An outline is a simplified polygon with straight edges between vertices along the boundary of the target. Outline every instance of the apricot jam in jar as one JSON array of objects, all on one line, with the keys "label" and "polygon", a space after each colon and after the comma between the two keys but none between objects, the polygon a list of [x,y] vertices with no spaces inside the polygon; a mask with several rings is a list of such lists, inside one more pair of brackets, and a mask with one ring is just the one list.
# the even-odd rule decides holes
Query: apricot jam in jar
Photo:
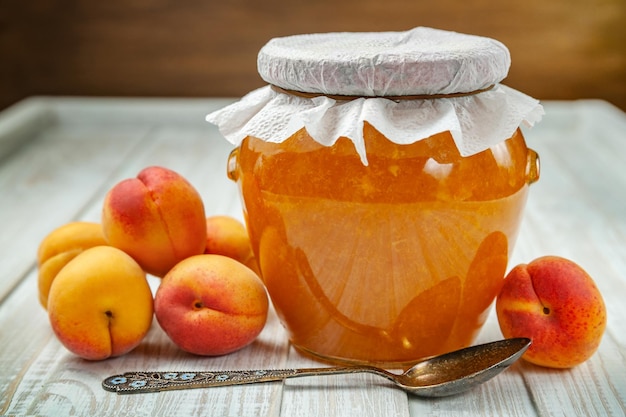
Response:
[{"label": "apricot jam in jar", "polygon": [[250,239],[272,303],[294,346],[303,352],[326,361],[400,366],[472,344],[502,283],[518,231],[530,184],[538,179],[538,156],[526,144],[519,126],[539,121],[543,110],[536,100],[500,84],[510,65],[508,50],[496,40],[426,28],[402,32],[313,34],[272,39],[259,53],[259,73],[270,85],[250,93],[239,101],[206,117],[236,146],[228,160],[228,174],[239,186]]}]

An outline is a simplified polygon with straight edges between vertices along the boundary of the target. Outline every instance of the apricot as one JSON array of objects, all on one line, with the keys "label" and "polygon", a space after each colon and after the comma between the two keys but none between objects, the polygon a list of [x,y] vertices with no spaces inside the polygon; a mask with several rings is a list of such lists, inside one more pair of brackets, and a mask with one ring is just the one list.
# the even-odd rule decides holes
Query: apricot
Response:
[{"label": "apricot", "polygon": [[153,297],[144,271],[127,253],[110,246],[98,246],[83,251],[63,267],[51,285],[48,301],[48,314],[53,331],[61,343],[70,351],[80,357],[90,360],[100,360],[125,354],[136,347],[146,335],[152,323],[153,311]]},{"label": "apricot", "polygon": [[177,263],[187,257],[203,253],[206,245],[206,226],[204,206],[200,195],[188,181],[176,172],[162,167],[154,166],[146,168],[139,173],[136,178],[124,180],[114,186],[105,197],[102,213],[102,223],[105,238],[109,244],[124,251],[133,257],[145,271],[158,277],[162,277]]},{"label": "apricot", "polygon": [[528,337],[532,339],[532,344],[522,358],[537,365],[554,368],[569,368],[584,362],[594,354],[600,344],[606,325],[607,318],[604,301],[593,279],[577,264],[567,259],[555,256],[546,256],[534,260],[527,265],[523,264],[514,267],[507,276],[496,301],[496,311],[501,331],[505,337]]},{"label": "apricot", "polygon": [[97,223],[85,222],[72,222],[59,227],[52,231],[43,239],[39,246],[37,254],[38,272],[38,295],[40,304],[47,309],[47,302],[51,284],[61,269],[70,261],[83,251],[94,246],[106,245],[101,225]]},{"label": "apricot", "polygon": [[162,280],[155,295],[155,314],[158,322],[170,339],[183,350],[198,355],[214,356],[227,354],[243,348],[252,342],[264,328],[267,317],[269,302],[264,286],[259,277],[249,268],[233,259],[221,255],[203,254],[185,259],[170,270]]},{"label": "apricot", "polygon": [[207,232],[207,236],[205,253],[221,255],[229,257],[247,266],[251,269],[258,275],[260,275],[258,264],[251,247],[249,237],[246,229],[243,223],[233,217],[222,215],[211,216],[206,218]]}]

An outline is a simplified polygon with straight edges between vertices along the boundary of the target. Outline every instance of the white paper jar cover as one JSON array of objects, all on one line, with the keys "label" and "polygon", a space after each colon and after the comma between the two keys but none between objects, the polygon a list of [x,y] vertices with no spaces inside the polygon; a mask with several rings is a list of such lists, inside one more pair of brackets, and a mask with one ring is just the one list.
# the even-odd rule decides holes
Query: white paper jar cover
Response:
[{"label": "white paper jar cover", "polygon": [[[271,142],[283,142],[303,127],[320,144],[331,146],[340,136],[351,139],[363,163],[368,164],[363,137],[363,123],[367,121],[391,141],[400,144],[409,144],[445,131],[450,132],[461,155],[468,156],[478,153],[507,138],[521,125],[531,126],[540,120],[544,112],[538,101],[500,83],[506,76],[511,63],[508,48],[494,39],[422,27],[403,32],[347,32],[297,35],[272,39],[260,50],[257,61],[259,74],[269,85],[250,92],[240,100],[208,115],[206,119],[217,126],[226,139],[238,146],[247,135]],[[301,96],[298,92],[320,94],[314,97]],[[277,91],[271,85],[295,92]],[[444,98],[425,97],[448,95]]]}]

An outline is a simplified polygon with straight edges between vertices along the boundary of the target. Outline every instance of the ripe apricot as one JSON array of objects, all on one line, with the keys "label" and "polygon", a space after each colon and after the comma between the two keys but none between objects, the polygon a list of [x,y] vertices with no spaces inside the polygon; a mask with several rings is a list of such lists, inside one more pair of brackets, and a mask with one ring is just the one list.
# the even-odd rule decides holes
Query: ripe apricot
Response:
[{"label": "ripe apricot", "polygon": [[110,246],[97,246],[84,251],[71,260],[58,274],[51,287],[48,302],[49,319],[54,332],[63,345],[70,351],[83,358],[91,360],[99,360],[122,355],[136,347],[146,335],[151,325],[153,314],[153,297],[144,272],[138,264],[128,255],[122,251]]},{"label": "ripe apricot", "polygon": [[211,216],[206,218],[207,230],[207,236],[205,253],[221,255],[229,257],[247,266],[251,269],[258,275],[260,275],[258,265],[250,244],[249,236],[243,223],[233,217],[222,215]]},{"label": "ripe apricot", "polygon": [[262,330],[266,322],[269,302],[264,286],[260,279],[251,269],[232,259],[221,255],[205,254],[191,257],[182,261],[169,271],[160,284],[155,297],[155,315],[162,328],[175,344],[185,351],[196,354],[212,356],[227,354],[242,348],[251,343]]},{"label": "ripe apricot", "polygon": [[124,180],[114,186],[105,197],[102,214],[102,223],[105,238],[109,244],[124,251],[133,257],[148,273],[160,277],[164,276],[174,265],[187,257],[203,253],[206,245],[206,222],[203,202],[197,190],[181,175],[164,167],[153,166],[144,169],[134,178]]},{"label": "ripe apricot", "polygon": [[497,298],[496,309],[501,331],[505,337],[528,337],[532,339],[532,344],[523,357],[526,361],[543,366],[557,368],[569,368],[579,364],[590,358],[598,348],[606,326],[606,309],[602,296],[590,275],[577,264],[567,259],[555,256],[546,256],[534,260],[527,265],[523,264],[514,267],[505,278],[504,284]]},{"label": "ripe apricot", "polygon": [[51,284],[61,269],[70,261],[85,250],[95,246],[106,245],[101,225],[97,223],[85,222],[71,222],[60,227],[54,230],[45,237],[40,244],[37,254],[38,272],[38,293],[40,304],[47,309],[47,302]]}]

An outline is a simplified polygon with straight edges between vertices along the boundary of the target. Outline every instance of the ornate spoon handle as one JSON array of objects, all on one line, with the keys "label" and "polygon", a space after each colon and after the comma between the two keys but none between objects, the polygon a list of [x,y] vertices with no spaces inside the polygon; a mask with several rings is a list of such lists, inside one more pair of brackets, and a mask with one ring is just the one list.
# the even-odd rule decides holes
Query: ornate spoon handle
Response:
[{"label": "ornate spoon handle", "polygon": [[279,381],[293,377],[368,372],[381,373],[373,371],[374,368],[362,367],[329,367],[325,368],[291,369],[261,370],[229,371],[168,372],[155,371],[137,372],[128,372],[123,374],[110,376],[103,380],[102,386],[105,390],[125,394],[155,392],[169,390],[200,388],[246,384],[261,382]]}]

